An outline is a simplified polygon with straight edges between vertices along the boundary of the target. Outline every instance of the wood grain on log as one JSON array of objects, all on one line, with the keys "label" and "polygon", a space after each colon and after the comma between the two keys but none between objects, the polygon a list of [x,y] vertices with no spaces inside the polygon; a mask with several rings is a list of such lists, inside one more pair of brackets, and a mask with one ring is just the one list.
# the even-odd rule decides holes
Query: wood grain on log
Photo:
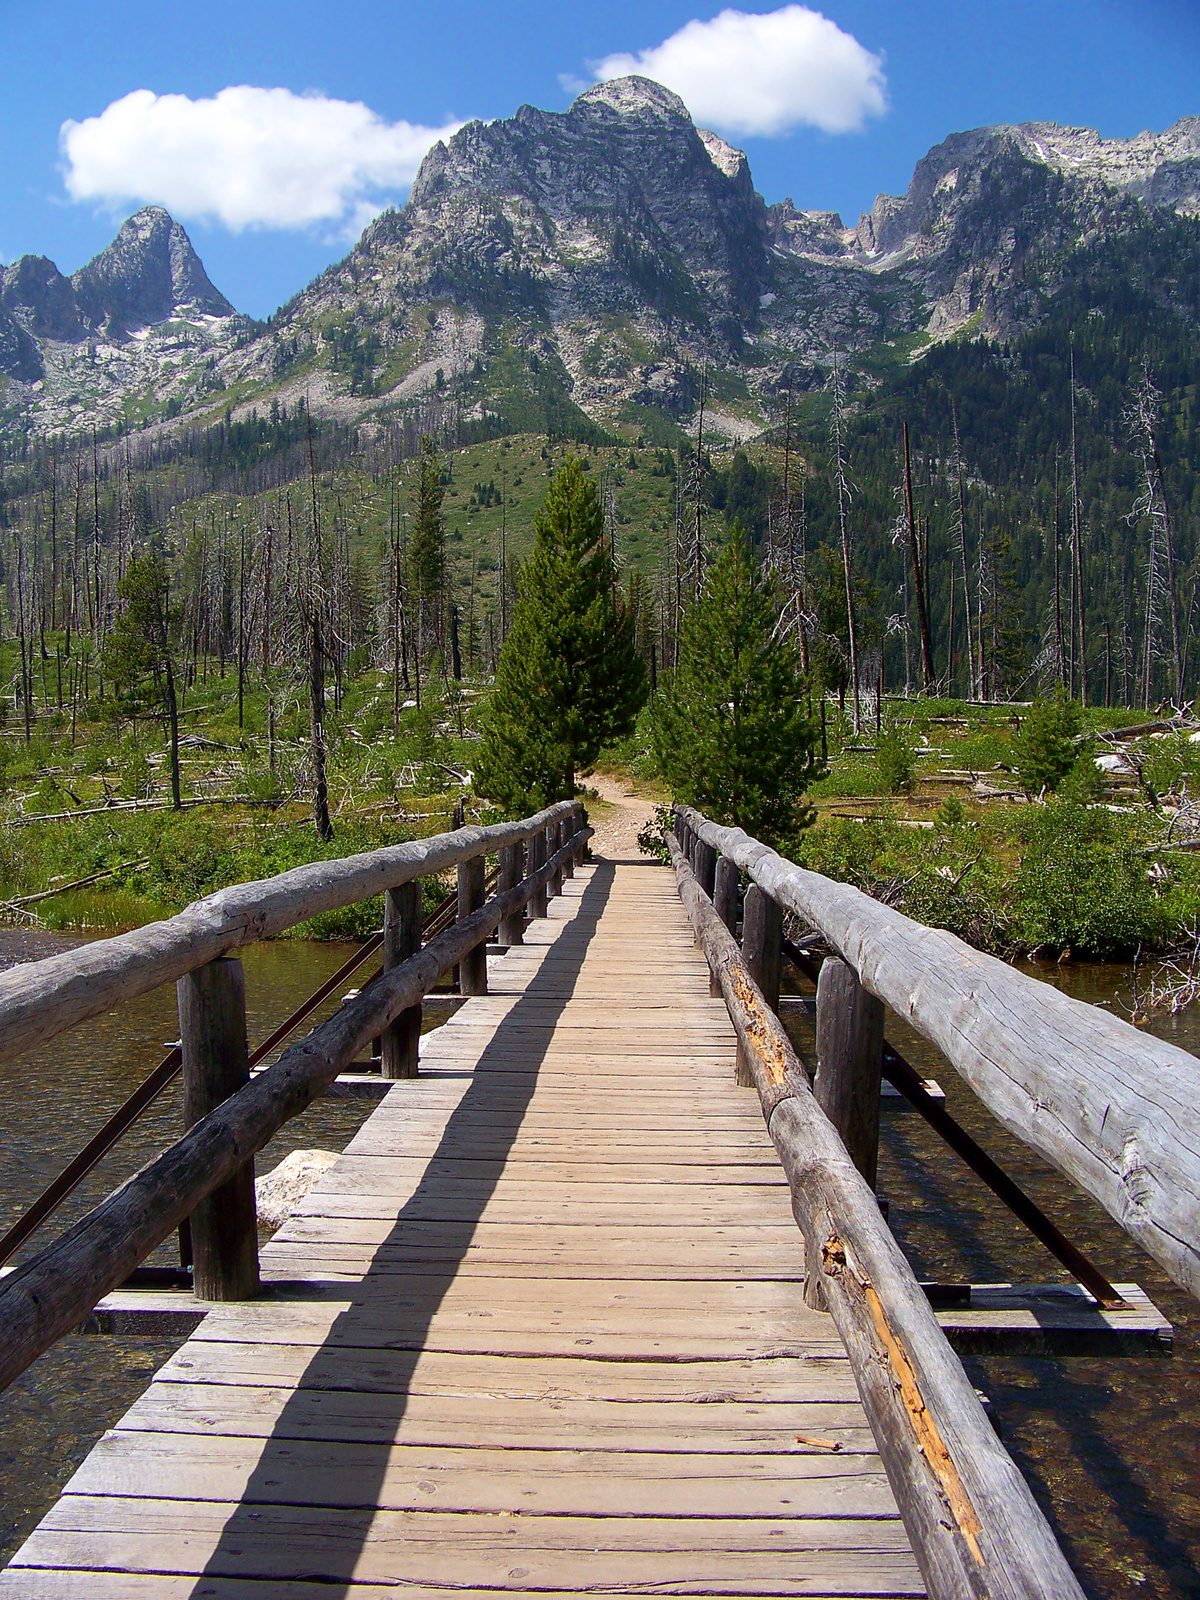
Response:
[{"label": "wood grain on log", "polygon": [[863,985],[937,1047],[999,1120],[1088,1193],[1182,1286],[1200,1299],[1200,1060],[1191,1055],[974,949],[953,935],[918,923],[850,886],[800,868],[739,830],[718,826],[689,811],[692,824],[786,909],[816,929],[857,973]]},{"label": "wood grain on log", "polygon": [[[389,971],[411,958],[422,946],[422,887],[419,879],[386,892],[385,899],[383,971]],[[381,1037],[381,1076],[393,1080],[417,1077],[419,1069],[419,1042],[422,1024],[422,1007],[419,1002],[403,1012],[384,1031]]]},{"label": "wood grain on log", "polygon": [[[181,1038],[185,1128],[192,1126],[244,1087],[250,1077],[242,962],[233,958],[221,958],[178,980],[177,993]],[[189,1217],[194,1293],[199,1300],[216,1301],[244,1299],[258,1291],[259,1271],[254,1165],[251,1159],[199,1204]]]},{"label": "wood grain on log", "polygon": [[[741,951],[747,970],[766,998],[772,1010],[778,1012],[781,975],[782,941],[782,919],[778,906],[756,885],[751,885],[745,897]],[[739,1043],[735,1075],[738,1085],[753,1087],[754,1079]]]},{"label": "wood grain on log", "polygon": [[[464,920],[484,905],[485,858],[480,855],[458,866],[458,920]],[[486,943],[482,942],[463,958],[459,965],[459,992],[465,996],[483,995],[487,993]]]},{"label": "wood grain on log", "polygon": [[339,860],[314,862],[269,879],[234,886],[194,903],[175,917],[36,962],[19,964],[0,975],[0,1051],[9,1054],[48,1041],[76,1024],[183,975],[245,944],[277,935],[314,915],[366,900],[417,878],[443,872],[474,856],[543,835],[546,827],[580,807],[578,801],[564,801],[526,820],[482,828],[472,827]]}]

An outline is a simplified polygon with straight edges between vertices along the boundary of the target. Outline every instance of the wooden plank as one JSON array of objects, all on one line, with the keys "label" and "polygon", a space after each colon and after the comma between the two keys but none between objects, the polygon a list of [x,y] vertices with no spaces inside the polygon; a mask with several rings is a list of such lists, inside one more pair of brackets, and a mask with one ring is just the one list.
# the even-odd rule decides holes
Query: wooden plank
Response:
[{"label": "wooden plank", "polygon": [[627,1408],[653,1402],[703,1405],[715,1416],[724,1404],[785,1405],[806,1403],[821,1398],[849,1401],[858,1397],[844,1349],[831,1324],[822,1338],[810,1338],[801,1357],[780,1354],[757,1358],[723,1356],[695,1362],[606,1362],[585,1358],[578,1350],[565,1358],[523,1358],[431,1350],[418,1353],[385,1350],[329,1349],[313,1344],[188,1342],[161,1369],[160,1380],[181,1383],[280,1385],[322,1391],[348,1391],[370,1395],[437,1396],[473,1394],[485,1397],[538,1400],[546,1406],[574,1400],[610,1400]]},{"label": "wooden plank", "polygon": [[240,1515],[233,1504],[66,1495],[14,1560],[13,1566],[46,1565],[237,1575],[249,1574],[337,1582],[352,1574],[358,1582],[418,1583],[515,1591],[653,1586],[687,1594],[776,1593],[917,1594],[921,1592],[904,1535],[893,1519],[852,1517],[804,1518],[481,1517],[449,1513],[263,1505]]},{"label": "wooden plank", "polygon": [[[6,1600],[63,1600],[64,1595],[88,1594],[88,1600],[215,1600],[329,1600],[328,1584],[276,1579],[260,1580],[205,1576],[198,1581],[191,1576],[26,1568],[9,1570],[0,1574],[0,1595]],[[405,1600],[483,1600],[494,1591],[444,1588],[425,1584],[405,1584]],[[396,1586],[340,1580],[338,1592],[349,1600],[395,1600]],[[588,1590],[538,1590],[539,1600],[575,1600]],[[834,1592],[826,1585],[819,1590],[805,1589],[806,1600],[834,1600]],[[914,1594],[921,1591],[905,1588],[881,1588],[876,1583],[873,1593],[893,1595]],[[765,1591],[738,1590],[741,1600],[768,1600]],[[621,1594],[655,1594],[663,1591],[621,1587]],[[838,1594],[864,1595],[873,1591],[856,1587],[851,1590],[841,1589]]]},{"label": "wooden plank", "polygon": [[1099,1307],[1085,1289],[1076,1284],[1055,1285],[973,1285],[969,1307],[935,1313],[952,1346],[961,1354],[986,1355],[1079,1357],[1168,1354],[1173,1347],[1173,1328],[1137,1284],[1115,1285],[1127,1305],[1123,1310]]},{"label": "wooden plank", "polygon": [[[613,1589],[636,1595],[918,1595],[923,1587],[835,1328],[801,1303],[802,1243],[762,1119],[733,1084],[733,1031],[706,995],[706,976],[667,874],[631,870],[643,888],[626,899],[624,869],[584,868],[496,968],[507,992],[472,999],[423,1043],[422,1075],[391,1090],[334,1168],[262,1251],[267,1296],[213,1312],[93,1454],[0,1582],[0,1600],[68,1593],[174,1596],[178,1578],[190,1600],[314,1600],[337,1585],[347,1596],[536,1594],[543,1600]],[[615,972],[634,1000],[628,1013],[611,1005]],[[665,1017],[662,985],[678,967],[682,982]],[[662,970],[651,955],[666,935],[677,952]]]},{"label": "wooden plank", "polygon": [[[822,1463],[827,1452],[822,1447],[797,1443],[797,1436],[834,1440],[847,1454],[877,1455],[873,1437],[864,1424],[852,1382],[843,1399],[756,1403],[727,1400],[717,1403],[557,1399],[549,1406],[539,1396],[514,1399],[488,1394],[407,1395],[401,1417],[374,1393],[194,1382],[170,1383],[159,1380],[128,1412],[115,1431],[216,1434],[222,1437],[327,1440],[433,1446],[461,1446],[463,1441],[503,1441],[508,1448],[575,1450],[583,1439],[589,1452],[606,1451],[617,1457],[627,1451],[807,1455]],[[608,1465],[619,1472],[619,1459]]]},{"label": "wooden plank", "polygon": [[448,1447],[320,1440],[165,1434],[125,1429],[104,1438],[72,1478],[65,1492],[176,1501],[215,1499],[254,1505],[279,1503],[328,1508],[361,1506],[363,1482],[370,1482],[377,1507],[387,1510],[498,1514],[520,1504],[526,1514],[603,1517],[830,1518],[852,1494],[862,1516],[888,1516],[893,1506],[887,1482],[873,1459],[848,1452],[797,1452],[790,1456],[623,1449],[619,1472],[614,1472],[611,1453],[578,1448]]}]

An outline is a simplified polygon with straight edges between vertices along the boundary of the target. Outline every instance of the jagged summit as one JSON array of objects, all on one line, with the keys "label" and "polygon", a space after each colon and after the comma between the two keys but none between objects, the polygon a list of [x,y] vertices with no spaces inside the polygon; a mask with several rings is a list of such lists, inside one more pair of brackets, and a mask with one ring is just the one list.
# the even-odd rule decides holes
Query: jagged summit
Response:
[{"label": "jagged summit", "polygon": [[58,427],[80,418],[101,419],[120,412],[124,391],[156,390],[171,400],[173,388],[193,392],[192,369],[211,359],[212,344],[222,348],[229,327],[239,320],[231,303],[213,286],[184,229],[160,206],[147,206],[125,220],[111,244],[69,278],[45,257],[25,255],[0,273],[0,386],[5,376],[40,392]]},{"label": "jagged summit", "polygon": [[[883,195],[851,226],[834,211],[762,202],[744,154],[714,132],[697,128],[679,96],[636,74],[587,88],[564,112],[523,106],[508,120],[469,123],[427,153],[404,207],[378,216],[346,259],[330,267],[256,334],[211,284],[183,229],[159,206],[131,216],[108,249],[68,280],[45,258],[26,257],[0,274],[0,368],[18,387],[5,397],[61,427],[104,406],[114,415],[136,389],[143,407],[193,408],[234,387],[247,406],[304,392],[312,406],[346,419],[451,395],[460,417],[532,428],[638,421],[653,407],[660,432],[695,414],[701,370],[711,375],[706,426],[741,438],[760,427],[780,387],[822,382],[835,345],[849,356],[874,349],[885,362],[950,336],[1013,337],[1045,317],[1074,255],[1127,238],[1135,249],[1145,223],[1178,230],[1177,217],[1200,216],[1200,117],[1126,140],[1044,122],[954,132],[919,161],[904,195]],[[104,361],[71,354],[105,344]]]},{"label": "jagged summit", "polygon": [[182,313],[218,316],[233,315],[234,307],[212,284],[184,229],[160,206],[146,206],[125,221],[111,244],[71,278],[83,318],[92,325],[118,335],[165,320]]}]

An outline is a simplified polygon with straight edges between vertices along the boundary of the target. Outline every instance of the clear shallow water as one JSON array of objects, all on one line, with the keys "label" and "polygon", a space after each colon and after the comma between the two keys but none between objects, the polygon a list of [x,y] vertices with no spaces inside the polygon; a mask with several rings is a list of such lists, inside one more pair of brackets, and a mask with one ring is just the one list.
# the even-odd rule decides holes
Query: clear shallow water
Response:
[{"label": "clear shallow water", "polygon": [[[1006,1444],[1025,1473],[1090,1595],[1102,1600],[1200,1598],[1200,1308],[1173,1285],[1095,1204],[1074,1190],[996,1123],[930,1048],[893,1018],[888,1032],[915,1065],[942,1082],[952,1112],[1114,1281],[1139,1281],[1177,1328],[1173,1357],[1059,1361],[997,1358],[967,1363],[974,1382],[991,1397]],[[172,991],[146,996],[24,1058],[0,1064],[0,1228],[7,1227],[161,1056],[163,1043],[177,1036]],[[176,1341],[75,1337],[62,1340],[0,1398],[0,1561],[21,1543],[98,1437],[135,1400]],[[1058,1266],[917,1117],[891,1102],[883,1117],[880,1188],[892,1200],[892,1228],[920,1276],[940,1280],[1050,1282],[1064,1278]],[[245,950],[250,1038],[253,1043],[347,959],[350,947],[286,941]],[[178,1084],[167,1092],[27,1250],[67,1225],[181,1130]],[[258,1160],[265,1171],[293,1147],[342,1148],[371,1109],[370,1102],[321,1101],[285,1128]],[[1031,973],[1093,1003],[1130,989],[1125,967],[1038,966]],[[1153,1031],[1200,1055],[1199,1008],[1154,1022]]]},{"label": "clear shallow water", "polygon": [[[163,1046],[178,1036],[173,985],[126,1004],[23,1057],[0,1062],[0,1231],[8,1228],[166,1052]],[[118,1337],[67,1337],[45,1354],[0,1397],[0,1562],[7,1560],[36,1524],[101,1433],[121,1416],[180,1341]],[[247,947],[243,952],[251,1048],[348,959],[353,946],[288,940]],[[61,1232],[182,1131],[181,1084],[176,1080],[13,1261],[27,1257]],[[257,1170],[263,1173],[296,1148],[342,1149],[373,1107],[373,1102],[324,1099],[286,1125],[257,1158]],[[167,1243],[150,1259],[170,1264],[178,1255]],[[338,1002],[335,996],[313,1020],[329,1013]]]}]

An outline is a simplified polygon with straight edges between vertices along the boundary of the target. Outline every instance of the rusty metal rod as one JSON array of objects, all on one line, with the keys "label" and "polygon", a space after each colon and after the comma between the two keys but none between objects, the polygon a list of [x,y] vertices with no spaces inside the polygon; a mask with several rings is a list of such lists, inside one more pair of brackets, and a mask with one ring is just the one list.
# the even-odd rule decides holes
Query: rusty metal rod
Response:
[{"label": "rusty metal rod", "polygon": [[[885,1037],[883,1059],[883,1074],[937,1133],[1045,1247],[1072,1274],[1105,1309],[1118,1309],[1126,1305],[1120,1294],[1094,1264],[1070,1242],[1030,1196],[993,1160],[942,1104],[927,1093],[919,1074]],[[811,981],[817,981],[818,963],[786,937],[782,948],[789,961]]]}]

